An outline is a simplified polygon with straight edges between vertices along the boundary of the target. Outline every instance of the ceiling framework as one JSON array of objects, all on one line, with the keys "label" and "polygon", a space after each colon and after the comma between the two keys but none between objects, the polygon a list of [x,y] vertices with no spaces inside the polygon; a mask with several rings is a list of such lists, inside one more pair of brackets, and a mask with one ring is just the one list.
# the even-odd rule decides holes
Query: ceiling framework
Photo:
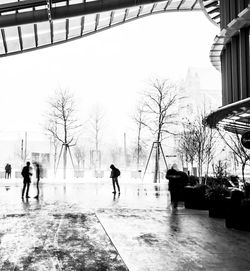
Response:
[{"label": "ceiling framework", "polygon": [[0,57],[2,57],[59,44],[68,41],[73,40],[96,33],[127,22],[150,15],[165,12],[188,11],[196,11],[201,10],[199,0],[167,0],[163,1],[145,0],[19,0],[1,0],[0,9]]},{"label": "ceiling framework", "polygon": [[218,0],[199,0],[200,2],[200,4],[204,12],[207,16],[211,22],[218,26],[220,26],[220,1]]},{"label": "ceiling framework", "polygon": [[222,107],[217,110],[209,115],[206,120],[206,123],[212,128],[221,127],[226,130],[233,133],[237,130],[238,133],[242,134],[245,132],[250,130],[250,98],[245,99]]},{"label": "ceiling framework", "polygon": [[216,36],[213,43],[212,47],[210,51],[210,60],[213,66],[219,71],[221,70],[221,54],[223,50],[227,43],[231,41],[232,37],[238,34],[240,30],[241,29],[245,27],[250,25],[250,7],[245,8],[242,12],[238,14],[238,17],[228,24],[226,29],[222,29],[219,35]]}]

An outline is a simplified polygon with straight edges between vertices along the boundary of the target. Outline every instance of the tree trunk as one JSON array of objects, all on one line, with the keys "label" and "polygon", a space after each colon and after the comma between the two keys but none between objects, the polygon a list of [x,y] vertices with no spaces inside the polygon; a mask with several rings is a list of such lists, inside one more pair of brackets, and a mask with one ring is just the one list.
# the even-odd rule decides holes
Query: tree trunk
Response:
[{"label": "tree trunk", "polygon": [[245,187],[245,177],[244,173],[245,167],[246,164],[244,162],[242,165],[242,179]]},{"label": "tree trunk", "polygon": [[63,179],[66,179],[66,174],[67,160],[67,147],[68,146],[64,145],[64,149],[63,160]]},{"label": "tree trunk", "polygon": [[157,183],[159,168],[159,143],[157,142],[156,152],[155,159],[155,166],[154,179],[154,183]]},{"label": "tree trunk", "polygon": [[137,170],[139,169],[140,159],[140,141],[141,127],[141,123],[139,123],[138,133],[137,144]]},{"label": "tree trunk", "polygon": [[193,163],[194,163],[193,159],[191,159],[191,170],[190,175],[194,175]]},{"label": "tree trunk", "polygon": [[56,176],[56,172],[57,168],[56,169],[57,157],[57,149],[58,148],[54,147],[55,148],[54,157],[54,176]]}]

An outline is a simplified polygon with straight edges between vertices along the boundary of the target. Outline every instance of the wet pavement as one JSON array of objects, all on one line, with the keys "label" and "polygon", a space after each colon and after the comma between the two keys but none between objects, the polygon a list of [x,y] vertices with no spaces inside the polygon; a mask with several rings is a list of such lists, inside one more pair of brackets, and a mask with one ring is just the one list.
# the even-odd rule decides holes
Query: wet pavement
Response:
[{"label": "wet pavement", "polygon": [[250,270],[250,233],[225,228],[223,219],[209,218],[207,211],[185,209],[181,203],[176,210],[171,208],[166,183],[158,185],[135,183],[121,183],[121,195],[113,195],[110,181],[101,181],[93,183],[78,183],[56,184],[44,183],[41,187],[41,196],[39,200],[33,198],[36,194],[35,186],[31,185],[30,193],[31,199],[21,200],[21,181],[18,183],[0,184],[0,270],[30,271],[73,270],[110,270],[153,271],[160,270],[165,271],[180,270],[220,270],[245,271]]}]

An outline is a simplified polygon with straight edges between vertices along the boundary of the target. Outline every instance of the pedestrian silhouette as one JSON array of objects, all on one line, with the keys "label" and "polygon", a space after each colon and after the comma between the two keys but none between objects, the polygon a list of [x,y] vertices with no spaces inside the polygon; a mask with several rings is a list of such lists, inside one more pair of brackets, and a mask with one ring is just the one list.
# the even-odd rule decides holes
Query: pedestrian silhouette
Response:
[{"label": "pedestrian silhouette", "polygon": [[167,171],[166,177],[169,181],[169,190],[171,199],[171,203],[175,209],[178,205],[178,201],[180,200],[183,200],[183,195],[184,187],[187,185],[188,177],[186,173],[181,171],[178,171],[173,168],[172,168]]},{"label": "pedestrian silhouette", "polygon": [[9,179],[11,174],[11,165],[7,163],[5,167],[5,179]]},{"label": "pedestrian silhouette", "polygon": [[116,185],[117,187],[117,188],[120,195],[120,187],[118,181],[118,176],[120,176],[120,170],[117,168],[112,164],[110,165],[111,171],[110,179],[111,177],[112,179],[113,189],[114,191],[112,193],[116,194]]},{"label": "pedestrian silhouette", "polygon": [[11,179],[11,173],[12,169],[11,164],[8,164],[7,176],[9,180],[10,177]]},{"label": "pedestrian silhouette", "polygon": [[37,187],[37,194],[34,198],[38,199],[39,197],[39,183],[40,179],[41,169],[38,163],[36,163],[36,171],[37,185],[36,183]]},{"label": "pedestrian silhouette", "polygon": [[21,173],[23,177],[23,184],[22,195],[22,199],[24,196],[25,190],[26,188],[26,198],[29,198],[29,188],[30,186],[32,173],[29,171],[31,171],[30,162],[28,162],[27,161],[26,166],[24,166]]}]

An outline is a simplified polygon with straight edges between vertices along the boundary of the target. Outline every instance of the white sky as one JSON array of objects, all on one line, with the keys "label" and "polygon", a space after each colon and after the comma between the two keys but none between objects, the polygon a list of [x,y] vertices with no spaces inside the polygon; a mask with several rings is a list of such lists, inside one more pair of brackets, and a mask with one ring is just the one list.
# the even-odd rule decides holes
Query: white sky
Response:
[{"label": "white sky", "polygon": [[0,59],[1,88],[0,111],[1,131],[3,135],[8,131],[37,131],[42,131],[43,115],[46,109],[46,102],[57,88],[66,88],[75,93],[80,115],[83,120],[88,119],[87,115],[93,104],[98,103],[103,106],[110,127],[114,127],[120,119],[121,124],[117,126],[117,135],[125,131],[140,91],[144,90],[150,80],[157,77],[181,80],[185,77],[188,67],[200,67],[212,70],[208,75],[208,81],[213,83],[220,92],[220,75],[211,65],[209,59],[209,53],[214,37],[220,31],[205,16],[202,12],[194,12],[182,13],[166,13],[147,17],[94,35],[61,45],[14,56]]}]

